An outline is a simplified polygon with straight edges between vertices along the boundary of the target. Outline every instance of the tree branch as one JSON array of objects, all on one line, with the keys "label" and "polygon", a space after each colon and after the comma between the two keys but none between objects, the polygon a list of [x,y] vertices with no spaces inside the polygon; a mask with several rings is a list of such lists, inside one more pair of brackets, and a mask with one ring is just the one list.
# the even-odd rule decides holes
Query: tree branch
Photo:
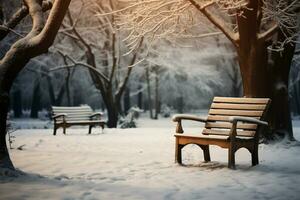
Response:
[{"label": "tree branch", "polygon": [[116,43],[116,36],[114,32],[112,35],[112,62],[113,60],[112,64],[112,68],[110,76],[110,86],[113,80],[114,74],[115,76],[115,71],[117,66],[116,51],[116,47],[115,49]]},{"label": "tree branch", "polygon": [[[16,27],[20,22],[23,19],[29,14],[29,11],[27,6],[22,6],[8,21],[7,23],[2,25],[3,29],[0,29],[0,41],[4,39],[12,29]],[[42,11],[44,12],[51,9],[52,7],[52,2],[49,0],[45,1],[44,1],[42,5]]]},{"label": "tree branch", "polygon": [[[79,33],[76,28],[76,24],[75,24],[72,16],[69,10],[67,12],[67,16],[69,20],[71,28],[71,31],[76,35],[78,39],[85,47],[89,52],[92,52],[89,45],[85,40]],[[75,21],[77,21],[76,19]]]},{"label": "tree branch", "polygon": [[76,67],[76,65],[80,65],[85,67],[91,70],[96,74],[98,75],[102,78],[107,82],[109,82],[109,79],[101,72],[97,70],[97,69],[90,65],[83,62],[81,62],[77,61],[70,56],[68,55],[66,55],[62,52],[58,52],[62,55],[70,60],[73,64],[57,67],[51,69],[50,71],[54,71],[66,68],[69,68]]},{"label": "tree branch", "polygon": [[194,0],[188,0],[194,7],[204,15],[206,16],[208,20],[212,22],[220,31],[224,33],[227,38],[236,46],[238,46],[238,43],[239,37],[238,33],[234,33],[231,29],[229,29],[221,18],[211,13],[207,8],[213,4],[212,2],[201,6]]},{"label": "tree branch", "polygon": [[79,38],[77,36],[70,33],[66,31],[60,31],[58,32],[64,35],[69,37],[74,40],[79,40]]},{"label": "tree branch", "polygon": [[[90,74],[92,79],[96,86],[97,87],[103,92],[105,91],[103,81],[100,79],[103,78],[104,80],[104,82],[110,82],[107,80],[109,80],[105,75],[100,72],[102,74],[96,77],[92,76],[96,73],[93,72],[99,72],[97,69],[95,58],[95,56],[93,52],[91,47],[80,34],[77,30],[76,28],[76,24],[74,24],[74,21],[71,14],[69,10],[68,9],[67,16],[68,18],[70,23],[72,32],[78,37],[78,40],[74,40],[75,42],[79,41],[82,43],[86,50],[85,54],[87,59],[87,63],[82,63],[81,61],[80,65],[87,67],[91,70],[92,73]],[[92,69],[89,67],[93,67],[93,69]]]},{"label": "tree branch", "polygon": [[264,41],[271,37],[277,32],[279,27],[277,26],[279,25],[275,24],[273,26],[263,33],[258,34],[258,40],[263,41]]},{"label": "tree branch", "polygon": [[32,28],[28,35],[28,37],[34,37],[36,36],[43,30],[44,26],[45,23],[44,23],[42,7],[42,2],[38,0],[24,0],[26,5],[27,5],[29,12],[30,15],[32,19]]},{"label": "tree branch", "polygon": [[258,4],[257,20],[257,32],[259,32],[261,26],[263,15],[263,7],[262,3],[264,2],[260,1],[258,2],[259,6]]},{"label": "tree branch", "polygon": [[124,79],[123,83],[122,83],[120,88],[119,89],[116,93],[116,99],[120,99],[124,91],[128,81],[133,68],[132,66],[135,64],[137,57],[138,54],[142,46],[144,38],[142,37],[134,55],[133,56],[130,63],[130,67],[128,67],[127,73],[125,78]]},{"label": "tree branch", "polygon": [[33,42],[41,49],[45,51],[45,53],[52,44],[53,44],[54,40],[62,22],[69,5],[71,0],[55,0],[53,6],[53,7],[50,12],[46,23],[45,26],[42,31],[37,38],[35,38]]},{"label": "tree branch", "polygon": [[28,71],[38,74],[41,74],[43,78],[44,76],[49,77],[47,76],[51,77],[48,73],[43,71],[34,69],[29,67],[24,68]]}]

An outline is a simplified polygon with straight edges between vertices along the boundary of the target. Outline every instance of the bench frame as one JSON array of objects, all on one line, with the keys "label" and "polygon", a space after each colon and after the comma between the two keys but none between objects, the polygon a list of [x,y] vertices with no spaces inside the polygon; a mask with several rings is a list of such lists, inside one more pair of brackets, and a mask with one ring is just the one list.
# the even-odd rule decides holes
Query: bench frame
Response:
[{"label": "bench frame", "polygon": [[[52,118],[54,121],[54,130],[53,135],[56,135],[57,129],[62,128],[63,128],[63,134],[66,134],[66,128],[76,125],[82,126],[84,125],[88,125],[89,127],[88,135],[89,134],[91,134],[92,128],[98,125],[102,128],[102,132],[106,123],[104,122],[106,121],[95,121],[94,119],[98,117],[99,119],[100,120],[103,115],[101,112],[94,113],[89,116],[89,121],[75,121],[69,122],[66,119],[69,113],[65,113],[55,114],[52,110],[53,115]],[[80,107],[79,105],[78,107]]]},{"label": "bench frame", "polygon": [[[258,151],[259,134],[268,123],[264,121],[254,118],[250,117],[234,116],[228,116],[229,118],[228,122],[232,123],[231,124],[230,130],[227,138],[210,137],[204,137],[192,135],[183,135],[182,120],[190,120],[205,123],[209,122],[207,118],[198,117],[193,115],[178,114],[173,116],[173,121],[177,122],[175,138],[176,138],[175,149],[175,162],[182,164],[182,148],[189,144],[195,144],[200,147],[203,151],[204,155],[204,160],[207,162],[211,161],[209,149],[209,145],[215,145],[228,149],[228,168],[235,169],[235,152],[239,149],[244,147],[251,153],[252,161],[252,166],[259,164]],[[237,134],[237,127],[238,122],[245,122],[257,125],[256,131],[253,137],[239,137]],[[269,100],[264,111],[268,109],[271,100]],[[262,118],[264,117],[266,112],[263,112]]]}]

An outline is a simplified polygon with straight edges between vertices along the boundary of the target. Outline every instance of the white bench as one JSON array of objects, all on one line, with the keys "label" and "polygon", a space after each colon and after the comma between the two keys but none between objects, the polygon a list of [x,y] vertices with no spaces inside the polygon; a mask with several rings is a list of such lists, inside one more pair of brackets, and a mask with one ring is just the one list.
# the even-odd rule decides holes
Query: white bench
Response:
[{"label": "white bench", "polygon": [[104,129],[105,121],[101,119],[102,113],[98,112],[98,113],[93,112],[93,111],[90,106],[86,105],[81,106],[71,107],[52,106],[52,117],[54,121],[54,130],[53,135],[56,135],[56,131],[59,127],[63,128],[63,133],[66,134],[66,128],[67,128],[74,125],[88,125],[89,127],[89,132],[87,133],[91,134],[92,127],[99,125],[102,129],[103,130]]}]

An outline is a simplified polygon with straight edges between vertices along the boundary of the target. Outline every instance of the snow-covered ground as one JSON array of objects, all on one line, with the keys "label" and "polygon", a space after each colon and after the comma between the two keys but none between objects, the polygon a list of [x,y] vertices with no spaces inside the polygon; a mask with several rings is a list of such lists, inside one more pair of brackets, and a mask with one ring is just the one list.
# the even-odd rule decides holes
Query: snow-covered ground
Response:
[{"label": "snow-covered ground", "polygon": [[[131,129],[105,129],[103,134],[97,127],[92,135],[87,135],[88,127],[67,129],[67,135],[63,135],[60,130],[57,136],[52,135],[52,129],[22,129],[13,133],[16,137],[12,145],[11,156],[16,167],[28,174],[15,177],[6,177],[0,176],[0,199],[109,199],[231,199],[280,199],[287,200],[300,199],[300,145],[296,143],[290,144],[272,144],[259,146],[260,164],[251,168],[250,154],[244,149],[240,149],[236,155],[237,170],[231,170],[227,168],[227,151],[215,146],[211,146],[211,155],[213,162],[209,163],[202,162],[203,158],[201,150],[193,144],[184,148],[183,156],[185,167],[174,164],[174,136],[175,124],[169,119],[152,120],[146,119],[139,119],[138,124],[139,128]],[[186,132],[200,132],[199,123],[182,124],[187,127]],[[296,138],[300,141],[300,121],[294,121],[294,129]]]}]

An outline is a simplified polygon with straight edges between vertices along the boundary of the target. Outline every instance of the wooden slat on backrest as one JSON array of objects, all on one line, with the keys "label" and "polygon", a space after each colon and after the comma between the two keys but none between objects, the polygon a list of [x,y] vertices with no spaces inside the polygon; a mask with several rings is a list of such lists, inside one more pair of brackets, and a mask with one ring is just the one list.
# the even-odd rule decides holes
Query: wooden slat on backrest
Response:
[{"label": "wooden slat on backrest", "polygon": [[[207,122],[205,126],[207,128],[217,128],[230,129],[232,127],[232,123],[226,122],[217,122],[219,123],[213,122]],[[256,124],[244,123],[238,123],[237,126],[238,130],[239,129],[256,130],[257,126]]]},{"label": "wooden slat on backrest", "polygon": [[[215,97],[211,106],[211,109],[209,110],[208,121],[205,125],[205,130],[204,128],[203,134],[219,135],[228,135],[230,129],[232,125],[229,121],[230,116],[235,116],[252,117],[258,119],[262,119],[270,101],[270,99],[266,98],[245,98],[223,97]],[[253,136],[257,128],[256,124],[238,122],[237,127],[237,134],[241,136]]]},{"label": "wooden slat on backrest", "polygon": [[214,109],[224,109],[241,110],[256,110],[261,111],[265,110],[266,106],[266,104],[242,104],[226,103],[212,103],[211,108]]},{"label": "wooden slat on backrest", "polygon": [[254,111],[250,110],[252,111],[246,110],[238,110],[222,109],[210,109],[209,114],[210,115],[217,115],[234,116],[239,116],[256,117],[261,117],[263,113],[263,111]]},{"label": "wooden slat on backrest", "polygon": [[[228,122],[230,117],[232,116],[228,116],[214,115],[208,115],[207,120],[210,121],[217,121]],[[261,119],[261,117],[252,117],[256,119]]]},{"label": "wooden slat on backrest", "polygon": [[[84,105],[85,106],[70,107],[66,107],[54,106],[52,107],[53,115],[62,114],[62,113],[67,114],[66,120],[69,121],[82,121],[89,120],[91,115],[93,112],[93,111],[90,106]],[[59,122],[59,120],[61,121],[63,119],[58,119]]]},{"label": "wooden slat on backrest", "polygon": [[270,100],[269,98],[247,98],[227,97],[215,97],[213,100],[214,103],[226,103],[249,104],[268,104]]}]

